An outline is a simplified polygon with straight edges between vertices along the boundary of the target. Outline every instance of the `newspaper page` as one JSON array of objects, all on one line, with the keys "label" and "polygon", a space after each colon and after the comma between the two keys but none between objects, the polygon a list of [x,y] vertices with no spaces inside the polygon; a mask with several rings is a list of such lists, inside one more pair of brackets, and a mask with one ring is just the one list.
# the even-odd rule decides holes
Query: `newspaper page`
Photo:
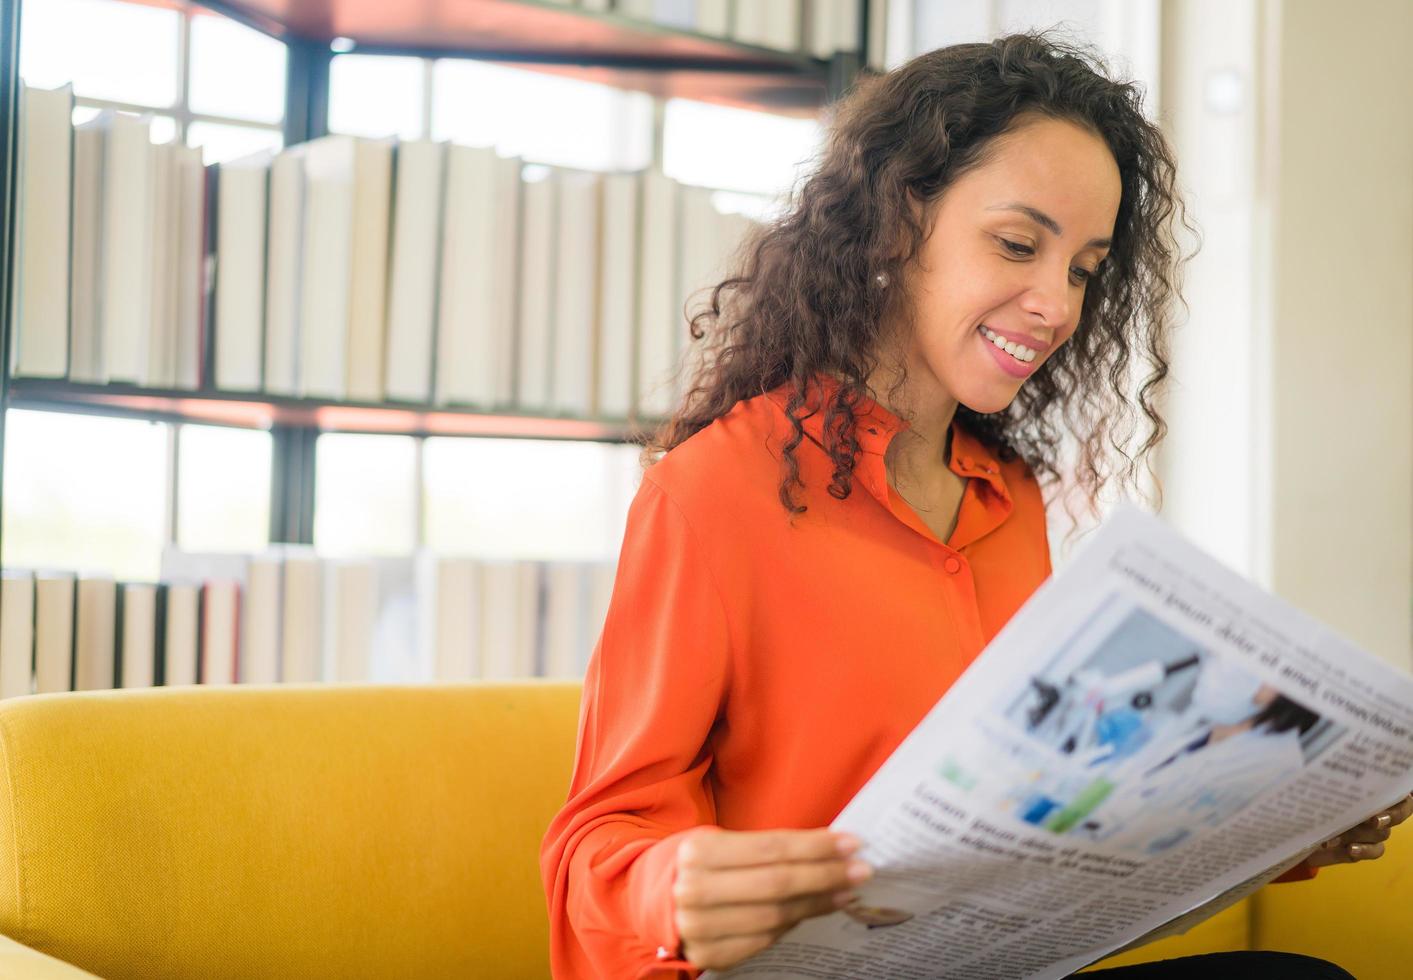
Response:
[{"label": "newspaper page", "polygon": [[1070,566],[1044,584],[836,819],[832,828],[856,834],[876,873],[846,910],[802,922],[768,950],[718,977],[991,980],[1060,978],[1142,938],[1182,931],[1276,877],[1310,851],[1413,790],[1413,680],[1206,556],[1152,516],[1128,506],[1114,515]]}]

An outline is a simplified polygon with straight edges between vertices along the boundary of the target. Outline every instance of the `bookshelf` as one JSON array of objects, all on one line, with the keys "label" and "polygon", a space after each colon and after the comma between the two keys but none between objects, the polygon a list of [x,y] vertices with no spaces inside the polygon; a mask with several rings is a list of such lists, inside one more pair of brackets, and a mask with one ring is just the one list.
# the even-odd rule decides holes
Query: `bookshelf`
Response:
[{"label": "bookshelf", "polygon": [[[453,5],[422,0],[392,4],[374,0],[200,0],[198,5],[259,30],[285,44],[288,56],[284,132],[287,147],[328,133],[329,79],[336,41],[340,52],[482,59],[647,93],[661,99],[683,98],[791,116],[815,116],[852,81],[860,67],[859,53],[840,51],[828,60],[637,20],[613,10],[601,11],[540,0],[471,0]],[[427,405],[346,403],[205,390],[155,390],[120,384],[84,384],[44,379],[7,377],[0,405],[144,419],[269,429],[275,438],[271,540],[311,543],[315,440],[320,431],[628,442],[639,439],[655,421],[651,419],[589,419],[498,413]],[[0,141],[5,235],[0,321],[4,363],[10,365],[14,170],[21,0],[0,0],[7,28],[0,57],[0,96],[6,109]],[[867,51],[870,0],[859,0],[859,51]],[[177,8],[181,0],[138,0],[151,6]]]}]

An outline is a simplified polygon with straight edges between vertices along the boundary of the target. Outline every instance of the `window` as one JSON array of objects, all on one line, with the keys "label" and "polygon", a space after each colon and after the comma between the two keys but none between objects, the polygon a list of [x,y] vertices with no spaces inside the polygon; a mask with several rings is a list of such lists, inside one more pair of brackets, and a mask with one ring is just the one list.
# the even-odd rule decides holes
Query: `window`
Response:
[{"label": "window", "polygon": [[818,122],[674,98],[667,103],[665,114],[663,172],[682,183],[769,196],[781,196],[790,190],[797,179],[811,164],[823,134]]},{"label": "window", "polygon": [[251,552],[263,551],[269,539],[272,450],[272,438],[267,432],[187,424],[178,431],[177,542],[182,549],[190,551]]},{"label": "window", "polygon": [[334,57],[330,70],[329,131],[338,133],[372,137],[398,136],[407,140],[424,137],[423,110],[425,96],[423,82],[423,61],[415,58],[347,54]]},{"label": "window", "polygon": [[326,434],[319,437],[316,446],[315,514],[314,543],[320,554],[338,557],[391,556],[410,554],[415,547],[417,535],[416,483],[418,446],[413,437],[354,434]]},{"label": "window", "polygon": [[637,446],[507,439],[428,438],[424,450],[424,504],[427,543],[439,552],[488,558],[616,561],[629,506],[640,479]]},{"label": "window", "polygon": [[9,410],[5,432],[3,562],[5,566],[111,572],[123,580],[153,580],[159,575],[162,547],[167,537],[164,519],[167,509],[167,425],[42,411]]},{"label": "window", "polygon": [[[283,43],[196,5],[177,10],[115,0],[33,0],[22,5],[20,75],[34,87],[52,88],[73,83],[76,101],[75,122],[81,122],[107,107],[137,113],[153,110],[152,140],[159,143],[175,139],[204,148],[203,159],[208,165],[281,145],[287,55]],[[181,88],[183,46],[189,51],[188,91]]]}]

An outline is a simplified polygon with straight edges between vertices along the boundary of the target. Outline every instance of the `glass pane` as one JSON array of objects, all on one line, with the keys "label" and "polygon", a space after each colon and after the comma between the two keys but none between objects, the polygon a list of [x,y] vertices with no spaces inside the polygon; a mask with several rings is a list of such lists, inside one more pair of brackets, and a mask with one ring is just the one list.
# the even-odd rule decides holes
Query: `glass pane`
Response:
[{"label": "glass pane", "polygon": [[121,579],[154,580],[158,575],[165,536],[164,520],[167,487],[166,424],[11,409],[6,420],[4,474],[4,565],[109,572]]},{"label": "glass pane", "polygon": [[412,437],[353,434],[328,434],[318,437],[316,452],[316,488],[314,542],[319,553],[334,556],[408,555],[414,550],[416,535],[416,442]]},{"label": "glass pane", "polygon": [[432,138],[473,145],[493,145],[503,155],[517,155],[539,163],[598,170],[629,170],[647,167],[652,157],[652,97],[586,82],[467,60],[450,59],[436,62],[433,72]]},{"label": "glass pane", "polygon": [[283,120],[286,70],[286,49],[283,43],[223,16],[194,13],[191,26],[191,71],[189,101],[192,112],[244,118],[264,122],[277,123]]},{"label": "glass pane", "polygon": [[163,107],[174,105],[178,97],[178,52],[180,17],[177,11],[108,0],[33,0],[22,4],[21,43],[21,76],[36,87],[51,88],[72,82],[77,96]]},{"label": "glass pane", "polygon": [[177,131],[175,118],[168,116],[153,116],[151,120],[150,137],[152,143],[157,144],[170,142],[176,139]]},{"label": "glass pane", "polygon": [[203,147],[203,163],[208,165],[242,157],[267,149],[279,150],[283,145],[283,137],[279,130],[261,129],[199,121],[195,121],[188,126],[187,145]]},{"label": "glass pane", "polygon": [[790,190],[797,177],[808,169],[823,137],[818,122],[691,101],[674,99],[668,102],[665,110],[663,164],[666,174],[686,184],[781,196]]},{"label": "glass pane", "polygon": [[272,438],[267,432],[210,426],[185,425],[179,430],[178,545],[188,551],[255,552],[264,550],[268,542],[272,455]]},{"label": "glass pane", "polygon": [[617,561],[628,508],[641,476],[637,447],[628,445],[461,438],[428,438],[424,450],[424,507],[427,545],[438,552],[494,558]]},{"label": "glass pane", "polygon": [[350,54],[337,56],[332,61],[330,81],[329,126],[331,132],[372,137],[398,136],[409,140],[422,137],[423,91],[423,62],[416,58]]}]

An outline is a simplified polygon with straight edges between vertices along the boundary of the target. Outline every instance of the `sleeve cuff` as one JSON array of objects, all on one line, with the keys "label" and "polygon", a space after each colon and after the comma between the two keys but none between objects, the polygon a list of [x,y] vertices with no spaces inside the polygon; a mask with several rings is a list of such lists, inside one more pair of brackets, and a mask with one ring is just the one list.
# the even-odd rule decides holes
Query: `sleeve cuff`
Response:
[{"label": "sleeve cuff", "polygon": [[675,904],[671,895],[675,879],[677,851],[683,841],[704,828],[699,826],[675,833],[656,842],[641,854],[632,864],[629,882],[631,923],[636,934],[655,955],[656,961],[647,975],[652,976],[664,971],[690,971],[690,976],[697,976],[697,971],[681,957],[681,940],[675,923]]}]

